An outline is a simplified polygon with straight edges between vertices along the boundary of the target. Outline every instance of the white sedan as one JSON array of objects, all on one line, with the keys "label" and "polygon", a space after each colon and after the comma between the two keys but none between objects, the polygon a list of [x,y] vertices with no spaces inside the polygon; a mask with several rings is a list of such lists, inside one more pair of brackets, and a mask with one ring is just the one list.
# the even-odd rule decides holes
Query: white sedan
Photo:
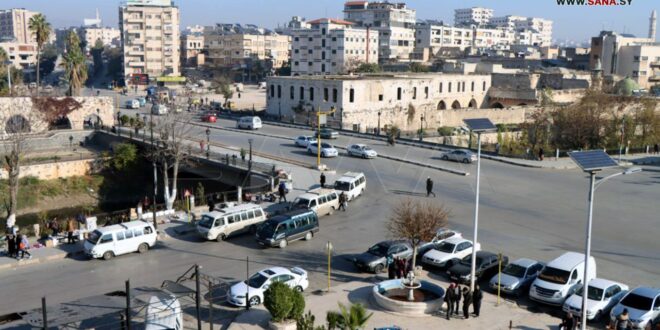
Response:
[{"label": "white sedan", "polygon": [[442,154],[441,157],[442,160],[450,160],[464,163],[468,164],[477,161],[477,156],[473,153],[471,151],[462,149],[457,150],[449,151]]},{"label": "white sedan", "polygon": [[296,146],[305,148],[311,143],[315,143],[317,142],[317,138],[312,136],[299,136],[295,138],[294,142]]},{"label": "white sedan", "polygon": [[369,146],[362,144],[352,144],[346,147],[348,155],[353,156],[359,157],[367,159],[368,158],[376,158],[377,156],[377,152],[369,147]]},{"label": "white sedan", "polygon": [[[323,142],[321,142],[321,149],[320,151],[321,157],[327,158],[328,157],[337,157],[338,155],[338,151],[331,145],[327,143]],[[314,155],[317,155],[318,151],[318,142],[313,142],[315,143],[310,143],[307,147],[307,152]]]},{"label": "white sedan", "polygon": [[[595,278],[589,281],[587,296],[587,320],[598,320],[604,316],[608,315],[609,310],[620,301],[629,289],[627,285],[605,279]],[[583,293],[583,287],[581,287],[564,302],[563,307],[563,312],[569,312],[577,316],[581,316]]]},{"label": "white sedan", "polygon": [[[307,272],[301,268],[295,267],[289,269],[282,267],[272,267],[259,271],[250,277],[248,281],[243,281],[235,284],[231,287],[227,299],[230,304],[237,306],[245,306],[247,300],[251,306],[260,305],[264,300],[264,293],[272,283],[278,282],[282,282],[300,292],[304,291],[309,286]],[[249,293],[249,298],[245,298]],[[249,291],[248,288],[248,282],[249,280]]]},{"label": "white sedan", "polygon": [[[472,253],[473,247],[472,241],[467,240],[459,236],[455,236],[445,240],[441,243],[435,246],[423,255],[422,260],[423,263],[431,266],[447,268],[451,267],[454,263],[459,261]],[[480,251],[480,244],[476,243],[476,250]]]}]

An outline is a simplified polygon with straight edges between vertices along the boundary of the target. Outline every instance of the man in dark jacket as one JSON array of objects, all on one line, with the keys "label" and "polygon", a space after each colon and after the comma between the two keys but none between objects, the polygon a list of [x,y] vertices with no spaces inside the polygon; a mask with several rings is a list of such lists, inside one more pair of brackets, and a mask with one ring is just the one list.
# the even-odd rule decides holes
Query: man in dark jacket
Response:
[{"label": "man in dark jacket", "polygon": [[326,179],[326,178],[323,172],[322,171],[320,178],[320,184],[323,189],[325,187]]},{"label": "man in dark jacket", "polygon": [[471,293],[468,287],[464,287],[463,290],[463,314],[465,319],[469,319],[469,308],[472,302],[472,291]]},{"label": "man in dark jacket", "polygon": [[475,317],[479,317],[481,304],[483,296],[479,286],[478,284],[475,284],[475,289],[473,293],[473,311],[475,315]]},{"label": "man in dark jacket", "polygon": [[453,310],[456,315],[459,315],[459,310],[462,293],[460,285],[457,283],[455,283],[454,286],[454,306]]},{"label": "man in dark jacket", "polygon": [[446,319],[449,320],[451,315],[453,311],[454,301],[455,300],[454,293],[454,283],[450,283],[448,289],[447,287],[446,293],[444,299],[447,305],[446,315]]},{"label": "man in dark jacket", "polygon": [[283,202],[281,201],[287,202],[286,195],[286,187],[284,182],[280,182],[279,186],[278,187],[279,199],[279,203]]},{"label": "man in dark jacket", "polygon": [[433,182],[431,178],[429,177],[427,177],[426,184],[427,197],[428,197],[432,194],[435,198],[436,197],[435,193],[433,191]]},{"label": "man in dark jacket", "polygon": [[342,191],[340,194],[338,200],[339,198],[338,204],[339,202],[339,210],[343,210],[344,212],[346,211],[347,197],[345,193],[345,192]]}]

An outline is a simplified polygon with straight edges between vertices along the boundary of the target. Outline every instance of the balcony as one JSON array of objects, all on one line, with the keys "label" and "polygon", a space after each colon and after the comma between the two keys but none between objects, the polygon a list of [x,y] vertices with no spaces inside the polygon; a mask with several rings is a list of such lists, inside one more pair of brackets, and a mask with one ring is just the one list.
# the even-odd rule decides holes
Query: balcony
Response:
[{"label": "balcony", "polygon": [[649,82],[660,82],[660,75],[654,75],[649,77]]},{"label": "balcony", "polygon": [[650,67],[653,68],[660,68],[660,61],[654,61],[650,62]]},{"label": "balcony", "polygon": [[130,61],[129,63],[128,61],[128,66],[131,67],[143,67],[145,66],[145,62],[143,61]]}]

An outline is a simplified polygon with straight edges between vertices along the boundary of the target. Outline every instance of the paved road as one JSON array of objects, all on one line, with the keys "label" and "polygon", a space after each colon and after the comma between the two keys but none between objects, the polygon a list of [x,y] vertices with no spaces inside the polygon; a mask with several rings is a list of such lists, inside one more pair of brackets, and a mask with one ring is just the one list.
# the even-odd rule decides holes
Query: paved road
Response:
[{"label": "paved road", "polygon": [[[37,307],[41,296],[48,295],[50,301],[63,301],[122,288],[123,280],[130,277],[134,285],[159,285],[163,280],[176,278],[195,262],[200,263],[210,273],[232,279],[243,278],[245,271],[244,257],[248,256],[256,262],[250,268],[255,269],[267,264],[300,265],[311,271],[312,290],[325,286],[323,246],[329,239],[336,248],[334,280],[345,281],[370,275],[357,273],[344,257],[362,251],[388,235],[385,226],[391,205],[402,198],[423,198],[424,182],[427,176],[434,177],[438,202],[452,208],[450,226],[471,237],[474,200],[474,175],[465,177],[385,159],[365,160],[341,156],[323,162],[340,173],[350,170],[364,171],[368,180],[367,195],[350,204],[349,212],[340,212],[321,220],[321,232],[313,241],[292,244],[286,249],[259,249],[251,237],[242,237],[223,243],[201,242],[192,236],[168,241],[164,246],[144,256],[132,255],[117,258],[109,262],[68,260],[0,273],[0,296],[13,298],[0,300],[0,314]],[[565,250],[582,251],[586,214],[587,179],[580,171],[532,170],[485,160],[482,167],[480,241],[484,249],[507,254],[510,258],[531,257],[547,261]],[[626,282],[632,286],[645,285],[660,286],[660,252],[658,217],[660,194],[660,168],[649,166],[640,174],[616,178],[601,187],[596,195],[594,222],[593,252],[598,264],[598,276]],[[225,144],[248,148],[247,138],[254,138],[254,150],[314,163],[316,158],[295,147],[291,141],[220,129],[213,131],[211,139]],[[394,152],[409,159],[438,163],[446,163],[436,159],[438,152],[397,145]],[[305,186],[316,181],[318,172],[298,169],[293,180]],[[267,126],[261,132],[293,136],[301,131]],[[339,146],[362,140],[343,137],[337,141]],[[368,142],[380,151],[390,150],[382,142]],[[473,166],[449,163],[445,165],[474,171]],[[222,120],[216,126],[233,127],[233,122]],[[201,128],[196,132],[201,139],[206,138]]]}]

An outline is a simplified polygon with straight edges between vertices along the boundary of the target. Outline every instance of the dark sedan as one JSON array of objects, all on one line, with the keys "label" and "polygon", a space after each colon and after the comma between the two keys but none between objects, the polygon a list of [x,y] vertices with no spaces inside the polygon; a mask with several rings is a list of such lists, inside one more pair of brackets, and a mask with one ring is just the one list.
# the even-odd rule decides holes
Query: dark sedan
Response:
[{"label": "dark sedan", "polygon": [[[498,255],[487,251],[477,251],[476,256],[475,276],[477,281],[484,278],[490,279],[489,278],[498,271]],[[460,283],[470,283],[472,255],[468,255],[458,263],[453,265],[447,272],[449,278],[453,281]],[[502,268],[508,264],[508,256],[502,256]]]}]

